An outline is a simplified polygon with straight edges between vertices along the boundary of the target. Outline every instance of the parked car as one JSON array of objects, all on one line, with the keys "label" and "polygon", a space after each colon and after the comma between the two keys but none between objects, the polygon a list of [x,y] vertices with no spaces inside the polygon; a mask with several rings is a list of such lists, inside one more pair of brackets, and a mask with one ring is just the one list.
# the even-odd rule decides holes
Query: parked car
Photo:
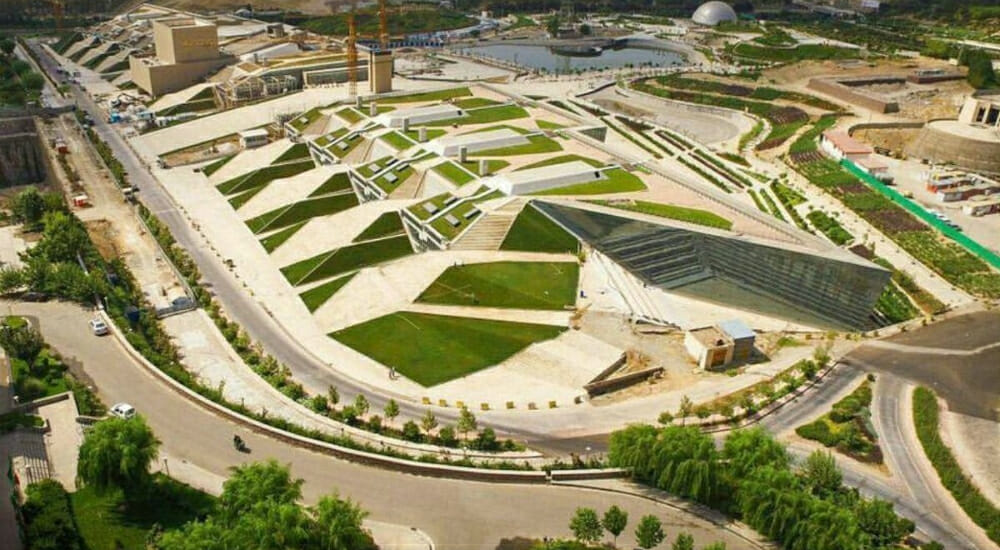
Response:
[{"label": "parked car", "polygon": [[89,321],[89,325],[91,329],[95,336],[101,336],[109,334],[109,329],[106,323],[102,319],[98,318],[94,318]]},{"label": "parked car", "polygon": [[119,418],[128,419],[134,417],[136,413],[136,411],[134,407],[127,403],[121,402],[123,403],[118,403],[112,406],[109,412],[111,415]]}]

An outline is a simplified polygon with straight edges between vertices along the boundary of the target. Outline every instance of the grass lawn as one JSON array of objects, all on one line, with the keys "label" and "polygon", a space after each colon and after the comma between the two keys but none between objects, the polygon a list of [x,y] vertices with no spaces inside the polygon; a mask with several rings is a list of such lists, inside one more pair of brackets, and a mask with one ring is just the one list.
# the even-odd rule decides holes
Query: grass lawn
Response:
[{"label": "grass lawn", "polygon": [[220,169],[227,163],[235,157],[235,155],[227,155],[203,167],[202,171],[206,176],[210,176]]},{"label": "grass lawn", "polygon": [[391,132],[381,136],[381,139],[398,151],[408,149],[415,144],[398,132]]},{"label": "grass lawn", "polygon": [[260,241],[262,245],[268,253],[272,252],[283,244],[289,239],[305,225],[308,221],[303,221],[271,234]]},{"label": "grass lawn", "polygon": [[[436,195],[417,204],[408,207],[408,210],[421,220],[425,220],[438,213],[441,209],[445,207],[445,201],[453,197],[450,193],[441,193],[443,194]],[[433,214],[423,207],[427,204],[433,204],[437,209]]]},{"label": "grass lawn", "polygon": [[[487,161],[489,173],[492,174],[510,165],[508,161],[500,159],[483,159]],[[478,174],[479,168],[479,160],[472,160],[461,163],[463,167],[474,173]]]},{"label": "grass lawn", "polygon": [[250,189],[232,197],[227,200],[233,208],[237,210],[257,194],[265,188],[265,186],[258,186]]},{"label": "grass lawn", "polygon": [[453,104],[463,109],[469,109],[501,104],[498,101],[486,98],[478,97],[470,97],[468,98],[456,99]]},{"label": "grass lawn", "polygon": [[274,161],[272,165],[280,164],[291,161],[310,157],[308,145],[305,143],[295,143]]},{"label": "grass lawn", "polygon": [[275,179],[292,177],[315,167],[311,159],[299,162],[269,166],[257,170],[231,179],[216,186],[219,191],[225,195],[232,195],[255,188],[265,186]]},{"label": "grass lawn", "polygon": [[399,213],[395,212],[386,212],[380,216],[351,242],[361,242],[384,237],[401,234],[404,230]]},{"label": "grass lawn", "polygon": [[324,148],[344,135],[348,133],[348,128],[340,128],[321,136],[315,139],[315,144],[319,146]]},{"label": "grass lawn", "polygon": [[333,175],[328,179],[309,195],[309,197],[314,197],[337,192],[349,189],[351,189],[351,184],[347,173],[339,173]]},{"label": "grass lawn", "polygon": [[[426,136],[427,140],[432,140],[447,134],[446,130],[429,128],[426,131]],[[409,130],[401,133],[404,134],[415,142],[419,140],[419,130]]]},{"label": "grass lawn", "polygon": [[142,550],[146,548],[146,537],[153,524],[158,523],[166,530],[175,529],[187,522],[203,516],[212,510],[214,503],[213,497],[164,476],[157,476],[151,496],[143,502],[133,503],[125,507],[120,494],[97,495],[91,488],[85,487],[70,495],[73,514],[86,548],[95,550],[121,548],[128,550]]},{"label": "grass lawn", "polygon": [[543,309],[560,310],[575,304],[579,267],[576,262],[493,262],[450,267],[440,276],[417,298],[418,302],[441,304],[528,309]]},{"label": "grass lawn", "polygon": [[306,284],[409,255],[413,252],[409,239],[406,235],[350,245],[303,260],[282,268],[282,272],[293,285]]},{"label": "grass lawn", "polygon": [[293,127],[297,131],[301,132],[321,117],[322,115],[319,108],[313,108],[289,122],[289,125]]},{"label": "grass lawn", "polygon": [[358,201],[356,196],[352,193],[341,194],[303,200],[271,211],[250,219],[245,222],[254,233],[260,233],[266,230],[275,230],[320,216],[324,216],[334,214],[357,205]]},{"label": "grass lawn", "polygon": [[597,160],[585,157],[575,154],[567,154],[550,158],[523,166],[514,171],[531,169],[577,161],[581,161],[598,168],[606,165]]},{"label": "grass lawn", "polygon": [[733,226],[731,221],[712,212],[704,210],[644,201],[616,202],[595,200],[594,203],[602,205],[676,220],[705,226],[729,230]]},{"label": "grass lawn", "polygon": [[526,110],[517,105],[511,104],[479,108],[466,111],[466,116],[429,122],[425,126],[441,126],[482,124],[522,118],[525,118],[529,116]]},{"label": "grass lawn", "polygon": [[647,188],[638,177],[622,168],[612,168],[602,172],[608,179],[565,186],[535,193],[537,195],[591,195],[641,191]]},{"label": "grass lawn", "polygon": [[[390,193],[414,174],[416,170],[411,166],[407,166],[404,170],[397,171],[395,167],[386,172],[371,181],[386,193]],[[390,172],[396,176],[396,181],[391,181],[386,177]]]},{"label": "grass lawn", "polygon": [[329,281],[300,294],[300,297],[310,312],[314,312],[335,294],[341,288],[349,282],[357,274],[354,273]]},{"label": "grass lawn", "polygon": [[473,95],[467,87],[462,87],[436,91],[381,98],[377,100],[378,104],[388,104],[409,103],[433,101],[437,101]]},{"label": "grass lawn", "polygon": [[475,372],[503,361],[531,344],[553,338],[565,331],[565,327],[424,314],[407,312],[398,312],[332,333],[331,337],[385,365],[393,367],[401,374],[425,387],[437,385]]},{"label": "grass lawn", "polygon": [[565,128],[565,126],[561,124],[545,120],[537,119],[536,124],[539,129],[548,130],[558,129]]},{"label": "grass lawn", "polygon": [[335,114],[339,117],[351,124],[354,124],[364,119],[363,115],[355,109],[350,107],[339,110]]},{"label": "grass lawn", "polygon": [[[469,201],[459,203],[450,207],[445,214],[434,219],[430,224],[439,234],[449,240],[453,240],[473,223],[482,213],[478,211],[474,202]],[[445,218],[449,215],[453,216],[458,222],[455,226]]]},{"label": "grass lawn", "polygon": [[563,253],[575,253],[578,249],[578,240],[529,204],[521,212],[508,232],[500,248],[502,250],[512,250],[534,252]]},{"label": "grass lawn", "polygon": [[475,179],[474,175],[462,169],[454,161],[447,161],[433,167],[434,171],[456,185],[461,186]]},{"label": "grass lawn", "polygon": [[[343,158],[352,151],[359,145],[365,142],[366,140],[356,133],[352,138],[348,138],[345,149],[340,149],[339,144],[326,147],[326,150],[338,158]],[[339,143],[345,143],[344,141]]]},{"label": "grass lawn", "polygon": [[511,156],[555,152],[563,150],[561,145],[555,141],[543,135],[534,135],[526,137],[529,143],[520,145],[491,149],[470,153],[470,156]]},{"label": "grass lawn", "polygon": [[735,55],[762,61],[784,62],[799,61],[807,59],[825,60],[830,59],[851,59],[858,58],[861,50],[836,47],[820,44],[808,44],[800,45],[794,48],[775,48],[759,46],[744,42],[737,45],[732,50]]}]

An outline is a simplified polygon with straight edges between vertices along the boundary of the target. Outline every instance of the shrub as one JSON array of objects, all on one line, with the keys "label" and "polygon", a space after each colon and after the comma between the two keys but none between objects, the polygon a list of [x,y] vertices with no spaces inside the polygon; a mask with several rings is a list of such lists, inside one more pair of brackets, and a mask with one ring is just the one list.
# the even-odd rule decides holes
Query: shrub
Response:
[{"label": "shrub", "polygon": [[25,538],[29,548],[33,550],[76,550],[81,548],[81,539],[71,511],[68,492],[56,481],[51,479],[29,485],[26,490],[27,500],[23,508],[23,514],[25,526]]}]

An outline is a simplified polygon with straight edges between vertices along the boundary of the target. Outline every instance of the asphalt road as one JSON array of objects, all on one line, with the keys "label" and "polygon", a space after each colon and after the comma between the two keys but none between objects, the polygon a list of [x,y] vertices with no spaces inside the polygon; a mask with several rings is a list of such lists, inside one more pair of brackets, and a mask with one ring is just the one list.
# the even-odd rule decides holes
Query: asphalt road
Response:
[{"label": "asphalt road", "polygon": [[[123,401],[133,404],[146,419],[173,459],[184,459],[216,475],[226,475],[229,468],[244,462],[273,458],[291,465],[293,474],[306,480],[304,491],[307,500],[314,501],[318,496],[336,491],[360,503],[375,520],[415,526],[428,533],[441,549],[494,549],[502,538],[516,537],[569,536],[567,524],[576,507],[585,506],[603,510],[615,503],[630,513],[633,523],[644,514],[655,514],[665,521],[665,529],[672,537],[682,530],[694,534],[699,546],[721,539],[732,549],[752,548],[745,540],[691,514],[637,496],[565,486],[485,483],[423,477],[363,466],[298,448],[244,429],[190,402],[136,364],[112,336],[94,337],[86,326],[92,314],[74,305],[53,302],[44,304],[10,303],[13,313],[38,318],[43,337],[77,368],[81,366],[107,404]],[[233,433],[239,433],[251,450],[249,456],[234,450],[231,442]],[[622,536],[623,545],[632,544],[631,536]]]}]

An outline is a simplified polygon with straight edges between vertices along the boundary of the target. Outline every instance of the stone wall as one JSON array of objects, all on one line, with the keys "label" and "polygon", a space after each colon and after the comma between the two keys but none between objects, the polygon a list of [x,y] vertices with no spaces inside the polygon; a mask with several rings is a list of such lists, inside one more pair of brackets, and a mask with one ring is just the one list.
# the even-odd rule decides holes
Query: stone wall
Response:
[{"label": "stone wall", "polygon": [[44,182],[47,174],[45,158],[39,136],[33,118],[20,118],[0,119],[0,186],[10,186]]}]

